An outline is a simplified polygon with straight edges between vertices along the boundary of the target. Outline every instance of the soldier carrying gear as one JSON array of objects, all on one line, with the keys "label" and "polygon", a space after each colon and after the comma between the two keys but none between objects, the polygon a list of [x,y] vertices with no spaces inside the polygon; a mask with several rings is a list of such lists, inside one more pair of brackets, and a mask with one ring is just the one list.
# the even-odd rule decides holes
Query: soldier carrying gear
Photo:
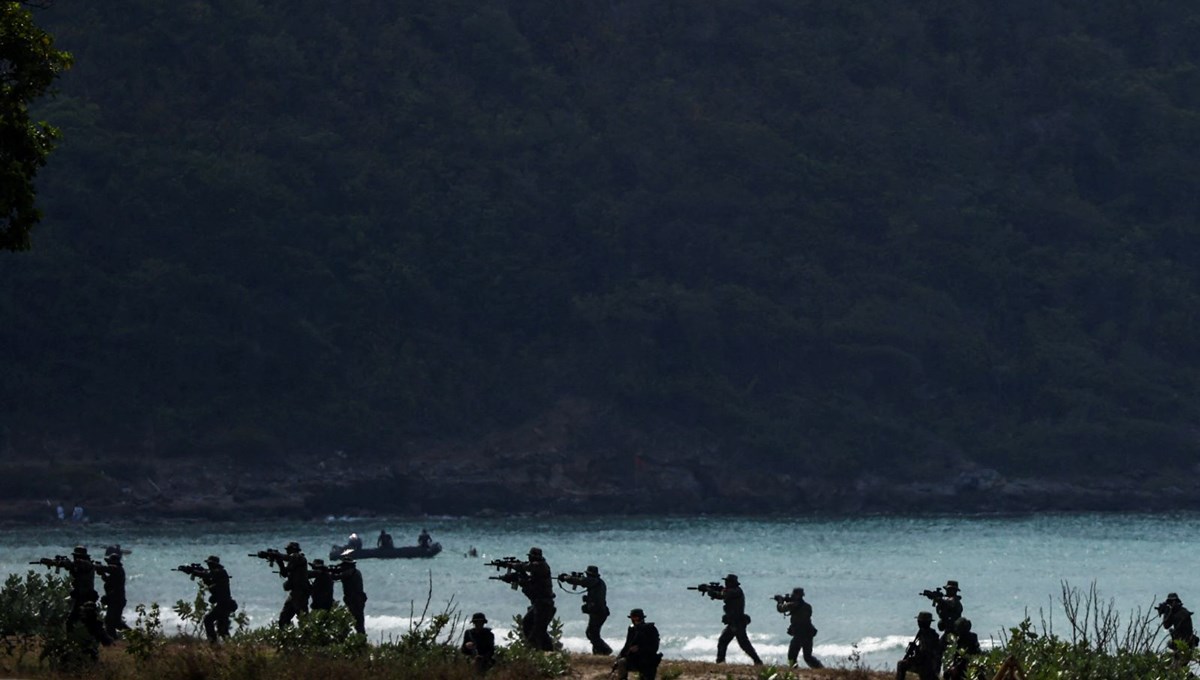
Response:
[{"label": "soldier carrying gear", "polygon": [[605,582],[600,576],[597,566],[589,565],[583,574],[576,572],[560,574],[557,578],[560,583],[567,583],[577,587],[584,587],[586,591],[582,599],[581,611],[589,616],[585,635],[592,645],[592,654],[609,655],[614,650],[601,638],[601,629],[610,614],[606,599],[607,588]]},{"label": "soldier carrying gear", "polygon": [[812,649],[814,638],[817,631],[812,622],[812,606],[804,600],[805,590],[797,586],[788,597],[775,595],[777,611],[791,618],[787,633],[792,636],[787,655],[790,667],[798,666],[798,658],[802,651],[804,660],[808,668],[823,669],[823,664],[813,656]]},{"label": "soldier carrying gear", "polygon": [[205,559],[204,566],[196,563],[181,566],[173,569],[189,575],[193,580],[199,578],[208,592],[208,601],[211,606],[202,619],[202,624],[209,642],[216,644],[220,638],[228,638],[230,634],[230,617],[238,608],[238,604],[231,596],[229,575],[222,565],[218,556],[211,555]]},{"label": "soldier carrying gear", "polygon": [[119,638],[121,630],[129,630],[128,626],[123,619],[123,611],[127,603],[126,598],[126,573],[122,564],[122,555],[118,548],[117,552],[108,551],[104,559],[106,564],[94,566],[95,571],[100,574],[104,588],[104,595],[100,601],[105,606],[104,623],[106,633],[114,639]]},{"label": "soldier carrying gear", "polygon": [[515,557],[506,557],[488,562],[488,566],[507,569],[505,574],[488,578],[502,581],[509,584],[513,589],[520,588],[522,592],[529,600],[530,604],[521,622],[523,640],[531,647],[544,651],[552,651],[555,645],[548,632],[548,628],[556,612],[554,601],[553,576],[540,548],[531,546],[527,561],[520,561]]},{"label": "soldier carrying gear", "polygon": [[355,629],[358,634],[365,635],[365,603],[368,598],[364,591],[362,572],[357,570],[355,560],[348,558],[342,558],[340,567],[333,576],[334,580],[342,582],[343,601],[355,622]]},{"label": "soldier carrying gear", "polygon": [[82,546],[77,546],[73,549],[71,560],[65,567],[71,575],[70,610],[67,620],[68,629],[76,622],[81,620],[82,608],[88,602],[95,604],[99,598],[95,585],[95,567],[99,564],[92,561],[86,548]]},{"label": "soldier carrying gear", "polygon": [[78,620],[94,642],[87,649],[88,654],[94,659],[98,659],[99,653],[98,645],[111,646],[115,640],[106,633],[104,624],[100,619],[97,604],[94,600],[81,603]]},{"label": "soldier carrying gear", "polygon": [[1156,606],[1156,610],[1163,619],[1163,627],[1168,630],[1171,640],[1171,649],[1177,660],[1185,660],[1188,656],[1186,650],[1195,649],[1200,641],[1195,634],[1193,625],[1191,612],[1185,608],[1177,593],[1171,592],[1164,601]]},{"label": "soldier carrying gear", "polygon": [[641,680],[654,680],[662,657],[659,652],[660,636],[654,623],[645,621],[645,614],[641,608],[632,609],[629,615],[631,623],[628,629],[625,643],[618,653],[616,661],[613,665],[613,670],[620,680],[627,680],[629,671],[639,672]]},{"label": "soldier carrying gear", "polygon": [[971,631],[972,625],[971,620],[961,616],[956,622],[954,628],[955,640],[954,655],[946,669],[944,676],[945,680],[966,680],[971,657],[980,655],[982,651],[977,634]]},{"label": "soldier carrying gear", "polygon": [[945,587],[934,590],[925,590],[921,594],[931,600],[937,614],[937,630],[942,632],[942,641],[944,645],[948,643],[948,637],[953,634],[957,620],[963,615],[963,608],[959,586],[957,580],[948,580]]},{"label": "soldier carrying gear", "polygon": [[941,641],[932,626],[933,622],[933,613],[926,611],[922,611],[917,615],[918,631],[913,641],[909,643],[904,656],[897,664],[896,680],[905,680],[906,674],[910,671],[916,672],[922,680],[936,680],[940,669],[943,647]]},{"label": "soldier carrying gear", "polygon": [[465,630],[461,651],[470,658],[477,675],[485,675],[490,667],[494,664],[495,643],[493,631],[486,626],[487,620],[485,615],[481,612],[475,612],[470,620],[474,627]]},{"label": "soldier carrying gear", "polygon": [[724,663],[729,642],[736,638],[740,648],[747,654],[755,665],[763,665],[747,635],[747,627],[751,620],[745,613],[745,598],[737,574],[728,574],[724,579],[724,586],[718,589],[706,588],[701,591],[713,599],[722,600],[724,604],[722,622],[726,625],[718,639],[716,663]]},{"label": "soldier carrying gear", "polygon": [[333,569],[326,567],[323,559],[317,558],[312,561],[308,576],[311,580],[311,609],[327,611],[333,609],[334,599],[334,580]]},{"label": "soldier carrying gear", "polygon": [[294,617],[307,614],[309,609],[310,584],[308,578],[308,562],[300,547],[299,543],[293,541],[287,544],[285,550],[286,556],[280,566],[280,575],[284,578],[283,588],[288,593],[278,619],[278,623],[281,628],[290,625]]}]

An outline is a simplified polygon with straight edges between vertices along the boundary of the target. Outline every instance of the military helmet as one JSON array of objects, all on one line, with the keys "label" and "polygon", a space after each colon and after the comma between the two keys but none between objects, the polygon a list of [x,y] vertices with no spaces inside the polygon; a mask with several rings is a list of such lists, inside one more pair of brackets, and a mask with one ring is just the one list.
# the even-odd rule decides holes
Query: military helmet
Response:
[{"label": "military helmet", "polygon": [[481,612],[477,612],[472,615],[470,619],[471,623],[487,623],[486,616]]},{"label": "military helmet", "polygon": [[104,558],[105,562],[112,563],[121,563],[122,558],[120,553],[111,553],[105,555]]},{"label": "military helmet", "polygon": [[285,549],[287,553],[293,553],[300,552],[300,546],[298,542],[293,541],[288,543]]},{"label": "military helmet", "polygon": [[75,556],[80,556],[84,557],[88,556],[87,548],[81,545],[76,545],[71,553]]},{"label": "military helmet", "polygon": [[529,549],[528,556],[530,557],[543,558],[543,552],[540,547],[532,547]]},{"label": "military helmet", "polygon": [[587,574],[598,575],[599,573],[598,567],[594,565],[588,565],[585,570]]},{"label": "military helmet", "polygon": [[638,618],[645,619],[644,611],[640,608],[636,608],[631,610],[628,616],[629,619]]},{"label": "military helmet", "polygon": [[311,565],[316,567],[320,567],[325,565],[324,560],[320,558],[316,558],[311,561]]},{"label": "military helmet", "polygon": [[737,575],[732,573],[725,576],[724,579],[727,585],[733,585],[735,586],[740,584],[739,579]]},{"label": "military helmet", "polygon": [[918,623],[932,623],[933,619],[933,614],[927,611],[922,611],[915,617]]},{"label": "military helmet", "polygon": [[344,565],[354,566],[356,563],[354,559],[348,556],[341,557],[341,563]]},{"label": "military helmet", "polygon": [[960,617],[955,622],[955,632],[961,635],[969,632],[972,627],[972,623],[968,618]]},{"label": "military helmet", "polygon": [[1181,603],[1181,600],[1176,592],[1171,592],[1166,596],[1165,601],[1175,603]]},{"label": "military helmet", "polygon": [[210,555],[205,559],[205,563],[212,565],[220,565],[220,558],[215,555]]},{"label": "military helmet", "polygon": [[960,591],[959,585],[957,580],[948,580],[943,589],[949,590]]},{"label": "military helmet", "polygon": [[805,589],[801,587],[797,587],[792,590],[792,598],[804,597],[805,593]]}]

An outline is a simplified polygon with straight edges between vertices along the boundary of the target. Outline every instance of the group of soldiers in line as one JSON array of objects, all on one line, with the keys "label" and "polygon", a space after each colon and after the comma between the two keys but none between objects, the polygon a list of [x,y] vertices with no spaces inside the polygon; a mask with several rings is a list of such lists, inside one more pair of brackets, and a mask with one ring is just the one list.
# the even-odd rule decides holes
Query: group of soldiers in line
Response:
[{"label": "group of soldiers in line", "polygon": [[[43,558],[33,563],[67,572],[70,578],[68,629],[80,623],[97,643],[110,646],[128,626],[122,618],[126,604],[124,569],[119,545],[107,548],[104,563],[93,561],[84,546],[76,546],[70,557]],[[251,555],[265,560],[278,569],[286,596],[278,621],[280,627],[288,626],[296,617],[305,615],[311,610],[331,610],[334,605],[334,583],[341,582],[344,603],[353,619],[356,632],[365,635],[365,594],[362,575],[353,559],[344,558],[336,565],[328,567],[322,559],[314,559],[310,565],[297,542],[290,542],[283,552],[270,548]],[[202,582],[207,590],[210,607],[201,621],[208,640],[214,643],[230,635],[231,617],[239,607],[230,590],[230,576],[217,555],[210,555],[201,563],[182,565],[174,569]],[[104,583],[104,596],[100,597],[95,588],[95,577],[99,573]],[[103,620],[99,616],[98,603],[105,606]]]},{"label": "group of soldiers in line", "polygon": [[[80,623],[98,644],[111,645],[128,626],[123,619],[123,612],[126,605],[126,576],[122,561],[122,553],[119,546],[107,547],[103,562],[93,560],[85,547],[76,545],[69,557],[60,555],[52,558],[43,558],[30,564],[38,564],[68,573],[70,580],[69,610],[67,621],[68,629]],[[95,579],[98,574],[101,578],[104,591],[103,597],[97,592]],[[99,604],[105,607],[103,618],[101,618]]]},{"label": "group of soldiers in line", "polygon": [[[70,557],[58,556],[32,562],[68,572],[70,579],[70,608],[66,626],[82,625],[98,644],[109,645],[128,627],[122,617],[126,604],[124,567],[119,546],[107,547],[104,562],[93,561],[85,547],[76,545]],[[936,633],[933,613],[924,610],[916,616],[918,631],[897,666],[897,680],[913,671],[922,680],[938,679],[946,649],[954,650],[944,670],[944,680],[966,680],[970,658],[981,653],[979,641],[964,613],[959,582],[950,579],[943,588],[922,591],[937,613]],[[359,634],[365,634],[363,578],[353,559],[343,558],[337,566],[326,566],[323,559],[308,561],[297,542],[289,542],[283,552],[271,548],[254,554],[279,570],[286,596],[277,622],[282,628],[311,610],[333,609],[335,581],[342,583],[343,601]],[[556,612],[552,572],[540,547],[531,547],[524,562],[508,556],[487,564],[508,570],[503,575],[490,577],[520,589],[531,603],[521,621],[521,637],[533,648],[551,652],[555,646],[548,630]],[[745,612],[745,595],[736,574],[727,574],[722,581],[688,587],[723,603],[722,631],[718,639],[716,663],[724,663],[729,643],[734,639],[755,665],[763,664],[746,632],[751,619]],[[175,569],[205,583],[211,606],[201,622],[211,643],[230,636],[230,619],[238,607],[230,592],[230,577],[217,555],[209,555],[202,564],[181,565]],[[622,680],[636,670],[643,680],[654,680],[661,658],[659,633],[640,607],[630,611],[625,643],[618,653],[614,669]],[[581,611],[588,616],[586,634],[595,655],[611,655],[614,650],[602,639],[601,630],[608,617],[607,586],[597,567],[591,564],[584,572],[559,573],[557,581],[583,590]],[[788,663],[795,667],[801,657],[809,668],[824,667],[811,651],[817,630],[812,622],[812,606],[804,600],[804,589],[797,587],[788,595],[775,595],[776,610],[790,619]],[[1188,610],[1175,592],[1156,607],[1177,654],[1200,645]],[[481,675],[494,663],[495,639],[483,612],[472,615],[461,648]],[[103,581],[103,598],[94,587],[97,573]],[[101,620],[98,603],[106,607]]]},{"label": "group of soldiers in line", "polygon": [[[507,570],[504,574],[490,578],[508,583],[515,589],[519,588],[530,602],[522,621],[522,638],[533,648],[549,651],[555,646],[547,630],[556,612],[552,572],[540,547],[531,547],[524,562],[510,556],[489,562],[489,566]],[[725,626],[718,640],[716,663],[724,663],[729,642],[735,640],[755,665],[763,664],[746,633],[751,618],[745,613],[745,597],[737,574],[727,574],[721,582],[712,582],[689,588],[723,603],[722,621]],[[655,623],[647,622],[643,609],[631,609],[625,643],[617,655],[613,670],[624,680],[630,671],[637,671],[643,680],[654,680],[662,655],[659,651],[660,638]],[[585,635],[592,646],[592,654],[609,655],[614,651],[602,638],[601,630],[610,613],[607,603],[607,586],[597,567],[591,564],[584,572],[561,573],[556,577],[559,583],[583,589],[581,612],[589,616]],[[796,666],[800,657],[810,668],[823,668],[822,663],[812,655],[813,640],[817,631],[812,622],[812,607],[804,599],[804,588],[795,588],[790,595],[775,595],[776,609],[790,619],[788,634],[792,637],[788,653],[789,665]],[[487,620],[482,612],[471,617],[477,628],[466,631],[462,651],[474,657],[477,670],[482,674],[491,663],[491,657],[478,650],[494,648],[489,632],[479,632]],[[490,640],[481,646],[477,639],[482,636]]]}]

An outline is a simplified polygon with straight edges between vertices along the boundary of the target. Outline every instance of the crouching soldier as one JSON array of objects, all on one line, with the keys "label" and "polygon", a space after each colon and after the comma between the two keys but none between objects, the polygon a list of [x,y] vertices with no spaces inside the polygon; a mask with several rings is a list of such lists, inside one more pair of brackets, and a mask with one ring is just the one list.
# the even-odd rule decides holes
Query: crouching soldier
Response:
[{"label": "crouching soldier", "polygon": [[931,612],[922,611],[916,618],[918,625],[918,631],[913,641],[909,643],[904,657],[897,664],[896,680],[905,680],[907,673],[911,671],[917,673],[921,680],[936,680],[940,670],[943,647],[937,632],[933,630],[933,616]]},{"label": "crouching soldier", "polygon": [[495,647],[494,634],[490,628],[486,627],[487,620],[483,612],[477,612],[471,616],[472,628],[465,630],[461,651],[470,658],[477,675],[485,675],[494,663],[494,653]]},{"label": "crouching soldier", "polygon": [[660,637],[654,623],[646,621],[643,609],[632,609],[629,615],[631,623],[627,631],[626,640],[612,668],[620,680],[627,680],[629,671],[635,671],[639,673],[641,680],[655,680],[657,669],[663,656],[658,652]]}]

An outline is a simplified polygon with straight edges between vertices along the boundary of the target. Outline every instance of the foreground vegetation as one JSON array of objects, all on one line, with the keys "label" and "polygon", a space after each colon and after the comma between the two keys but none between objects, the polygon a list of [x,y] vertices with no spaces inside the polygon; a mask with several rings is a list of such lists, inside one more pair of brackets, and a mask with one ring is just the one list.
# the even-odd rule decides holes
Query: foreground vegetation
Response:
[{"label": "foreground vegetation", "polygon": [[[101,650],[81,630],[65,631],[67,585],[62,578],[29,572],[25,577],[11,575],[0,592],[0,673],[59,678],[151,680],[301,680],[352,677],[373,680],[467,680],[475,675],[458,650],[463,622],[452,607],[430,615],[428,605],[406,633],[395,639],[372,643],[352,630],[352,619],[343,608],[311,614],[294,627],[248,630],[242,618],[233,637],[218,646],[203,641],[200,621],[207,608],[202,588],[193,602],[176,602],[174,610],[184,622],[173,636],[163,630],[158,605],[138,605],[136,622],[116,647]],[[1064,583],[1060,603],[1069,632],[1065,636],[1055,632],[1052,615],[1043,613],[1039,626],[1027,619],[1007,632],[1000,645],[971,662],[971,678],[991,678],[1008,658],[1016,661],[1030,680],[1185,680],[1197,657],[1193,650],[1164,650],[1163,633],[1153,612],[1134,611],[1124,621],[1111,602],[1101,601],[1095,586],[1083,592]],[[498,651],[497,664],[488,675],[497,680],[526,680],[559,677],[586,678],[605,677],[612,659],[530,650],[510,633],[508,645]],[[665,660],[659,675],[666,680],[689,680],[695,678],[752,678],[756,680],[796,680],[815,677],[854,679],[881,678],[891,675],[863,669],[852,656],[847,667],[817,672],[769,667],[743,667]],[[556,641],[562,632],[557,623],[552,631]]]},{"label": "foreground vegetation", "polygon": [[581,395],[611,410],[626,427],[736,449],[743,464],[785,464],[797,475],[847,478],[869,469],[883,475],[929,478],[967,459],[1006,471],[1127,473],[1130,464],[1167,479],[1195,463],[1200,373],[1200,232],[1195,187],[1200,184],[1200,45],[1189,30],[1200,18],[1194,3],[1059,0],[1021,3],[861,0],[834,3],[624,0],[578,7],[553,0],[328,3],[311,0],[133,0],[38,9],[38,17],[77,59],[57,98],[38,111],[63,131],[63,142],[39,186],[47,217],[29,254],[0,253],[0,451],[37,452],[62,440],[153,457],[225,454],[266,461],[292,450],[400,451],[415,438],[481,434],[539,413],[564,395]]}]

